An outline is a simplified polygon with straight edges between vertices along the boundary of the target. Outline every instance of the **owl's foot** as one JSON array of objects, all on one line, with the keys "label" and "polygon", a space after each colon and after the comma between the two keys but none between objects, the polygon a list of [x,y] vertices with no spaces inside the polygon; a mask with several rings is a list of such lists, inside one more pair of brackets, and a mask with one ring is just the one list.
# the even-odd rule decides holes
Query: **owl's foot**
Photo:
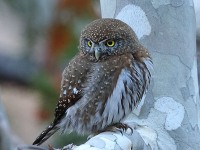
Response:
[{"label": "owl's foot", "polygon": [[[124,132],[126,132],[127,134],[132,134],[133,134],[133,128],[128,125],[124,123],[119,123],[121,122],[110,125],[104,129],[93,133],[87,137],[87,141],[88,140],[97,135],[103,132],[107,132],[105,131],[112,132],[119,132],[123,135]],[[128,133],[127,132],[128,129],[130,129],[130,133],[128,131]]]},{"label": "owl's foot", "polygon": [[133,129],[128,125],[124,123],[116,123],[114,124],[113,124],[107,127],[104,131],[116,132],[119,131],[123,136],[123,132],[127,132],[128,129],[132,130],[131,131],[131,135],[133,133]]}]

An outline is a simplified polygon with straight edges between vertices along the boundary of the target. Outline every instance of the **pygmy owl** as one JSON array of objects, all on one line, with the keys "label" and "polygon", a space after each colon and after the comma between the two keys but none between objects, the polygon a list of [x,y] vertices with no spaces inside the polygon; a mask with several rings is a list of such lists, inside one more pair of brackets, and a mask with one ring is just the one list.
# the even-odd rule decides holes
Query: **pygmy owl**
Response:
[{"label": "pygmy owl", "polygon": [[99,19],[92,22],[82,30],[80,40],[79,53],[75,56],[64,70],[61,83],[61,88],[60,97],[55,110],[55,119],[39,136],[33,143],[39,145],[45,141],[59,129],[70,132],[75,131],[80,134],[84,134],[97,133],[105,130],[110,126],[119,124],[124,125],[120,122],[138,105],[146,91],[150,81],[152,63],[151,58],[148,52],[139,42],[133,30],[128,25],[121,21],[116,19]]}]

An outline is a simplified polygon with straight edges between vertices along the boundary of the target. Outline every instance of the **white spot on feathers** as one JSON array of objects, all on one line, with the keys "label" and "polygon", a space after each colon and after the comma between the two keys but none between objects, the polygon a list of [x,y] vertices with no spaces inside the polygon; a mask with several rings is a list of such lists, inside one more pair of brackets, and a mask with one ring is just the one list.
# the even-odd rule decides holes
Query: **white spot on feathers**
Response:
[{"label": "white spot on feathers", "polygon": [[64,89],[63,94],[66,95],[67,91],[65,90]]},{"label": "white spot on feathers", "polygon": [[73,88],[73,93],[76,94],[78,93],[78,90],[75,88]]}]

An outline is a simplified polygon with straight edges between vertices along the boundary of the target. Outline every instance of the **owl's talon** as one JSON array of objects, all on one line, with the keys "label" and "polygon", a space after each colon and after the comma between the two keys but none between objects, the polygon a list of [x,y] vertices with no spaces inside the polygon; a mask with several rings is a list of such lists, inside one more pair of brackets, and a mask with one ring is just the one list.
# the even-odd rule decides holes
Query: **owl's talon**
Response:
[{"label": "owl's talon", "polygon": [[126,132],[129,128],[131,130],[131,134],[133,134],[133,130],[129,125],[122,123],[117,123],[113,124],[107,127],[104,131],[116,132],[119,131],[123,136],[123,132]]}]

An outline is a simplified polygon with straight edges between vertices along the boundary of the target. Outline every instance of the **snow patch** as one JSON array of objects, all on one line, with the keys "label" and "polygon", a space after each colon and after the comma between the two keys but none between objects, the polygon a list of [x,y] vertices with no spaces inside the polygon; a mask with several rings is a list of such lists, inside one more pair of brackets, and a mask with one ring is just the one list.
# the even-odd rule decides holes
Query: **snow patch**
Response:
[{"label": "snow patch", "polygon": [[175,101],[173,98],[169,97],[164,97],[157,99],[157,101],[155,103],[155,107],[154,105],[155,109],[156,109],[167,114],[167,115],[165,123],[165,128],[168,130],[174,130],[181,126],[181,124],[183,120],[185,111],[184,112],[184,108],[183,105]]}]

